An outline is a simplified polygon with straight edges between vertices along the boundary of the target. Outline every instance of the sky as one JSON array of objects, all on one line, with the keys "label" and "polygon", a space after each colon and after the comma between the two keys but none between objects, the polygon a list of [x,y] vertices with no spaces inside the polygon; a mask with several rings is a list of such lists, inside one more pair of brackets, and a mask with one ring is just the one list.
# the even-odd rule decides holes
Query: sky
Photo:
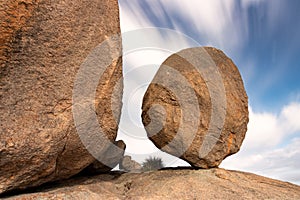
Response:
[{"label": "sky", "polygon": [[188,163],[160,151],[148,140],[141,119],[141,108],[143,95],[160,65],[168,56],[182,49],[197,46],[211,46],[221,49],[226,55],[232,59],[239,69],[244,81],[245,88],[249,98],[249,121],[247,134],[240,151],[224,160],[220,167],[224,168],[250,172],[269,177],[291,182],[300,185],[300,27],[300,1],[296,0],[195,0],[119,0],[120,9],[121,29],[123,37],[123,63],[124,83],[123,106],[118,138],[124,140],[127,145],[126,154],[141,163],[146,158],[150,156],[161,156],[166,166],[182,166]]}]

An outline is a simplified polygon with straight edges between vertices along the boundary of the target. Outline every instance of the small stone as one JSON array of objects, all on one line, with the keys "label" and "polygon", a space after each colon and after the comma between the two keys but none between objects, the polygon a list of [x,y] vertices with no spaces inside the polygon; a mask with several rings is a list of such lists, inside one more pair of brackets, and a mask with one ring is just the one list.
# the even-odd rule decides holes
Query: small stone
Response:
[{"label": "small stone", "polygon": [[120,169],[121,169],[127,172],[141,172],[142,166],[137,162],[131,159],[131,156],[124,156],[124,157],[121,163],[120,164]]}]

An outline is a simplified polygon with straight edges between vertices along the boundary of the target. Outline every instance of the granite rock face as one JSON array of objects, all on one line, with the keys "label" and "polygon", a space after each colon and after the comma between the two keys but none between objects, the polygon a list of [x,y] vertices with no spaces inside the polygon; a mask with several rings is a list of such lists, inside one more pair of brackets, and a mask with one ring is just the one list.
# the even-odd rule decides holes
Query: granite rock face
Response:
[{"label": "granite rock face", "polygon": [[64,181],[60,184],[45,188],[41,188],[37,191],[29,194],[24,194],[8,197],[8,199],[17,200],[70,199],[80,200],[101,199],[206,199],[210,200],[220,199],[229,200],[252,199],[296,200],[300,199],[300,186],[264,177],[249,173],[235,171],[231,171],[217,168],[218,169],[198,170],[183,169],[154,171],[146,173],[131,173],[121,174],[116,172],[109,174],[104,174],[92,177],[85,177]]},{"label": "granite rock face", "polygon": [[[82,64],[95,48],[112,35],[120,33],[118,0],[85,0],[81,1],[67,0],[63,1],[55,0],[51,1],[41,0],[8,0],[0,2],[0,18],[1,22],[0,37],[0,120],[1,124],[0,131],[0,193],[10,190],[35,186],[47,182],[70,177],[97,161],[87,150],[78,136],[73,118],[72,110],[73,90],[78,72]],[[107,139],[99,143],[98,154],[101,155],[111,148],[115,141],[121,109],[122,83],[116,84],[122,76],[122,61],[121,56],[115,57],[118,53],[113,53],[111,49],[116,49],[121,52],[121,40],[116,40],[115,43],[109,43],[102,54],[113,60],[104,71],[96,88],[94,105],[98,123]],[[85,81],[87,85],[92,80],[88,76]],[[92,130],[86,130],[87,137],[91,135]],[[85,125],[85,121],[77,126]],[[93,68],[100,62],[95,62]],[[83,102],[74,102],[78,104]]]},{"label": "granite rock face", "polygon": [[[125,147],[126,149],[126,144],[121,140],[114,142],[114,145],[112,145],[103,153],[102,154],[105,159],[104,162],[105,164],[102,163],[97,160],[95,161],[90,165],[82,171],[84,173],[88,175],[91,175],[96,174],[109,172],[111,169],[119,164],[121,164],[124,157]],[[124,150],[120,152],[120,150]]]},{"label": "granite rock face", "polygon": [[149,138],[159,149],[178,157],[186,161],[196,168],[208,168],[217,167],[226,157],[239,151],[241,145],[246,133],[248,120],[248,98],[245,91],[242,79],[238,70],[234,63],[221,51],[217,49],[208,47],[197,47],[183,50],[177,53],[172,55],[162,64],[146,92],[143,100],[142,113],[142,119]]}]

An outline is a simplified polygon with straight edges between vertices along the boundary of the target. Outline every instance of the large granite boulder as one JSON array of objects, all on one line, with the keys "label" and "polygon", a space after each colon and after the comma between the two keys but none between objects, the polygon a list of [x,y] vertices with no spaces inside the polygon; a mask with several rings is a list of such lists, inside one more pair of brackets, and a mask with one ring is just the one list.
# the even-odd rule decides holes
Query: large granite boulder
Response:
[{"label": "large granite boulder", "polygon": [[[0,37],[0,123],[0,193],[15,189],[20,189],[39,185],[46,182],[70,177],[91,165],[96,168],[101,166],[94,157],[100,158],[116,165],[112,160],[107,149],[118,148],[120,156],[113,155],[116,159],[121,159],[123,152],[120,147],[125,148],[125,145],[114,145],[121,110],[122,82],[120,82],[122,75],[121,41],[118,37],[103,45],[97,51],[93,50],[113,35],[120,34],[118,0],[112,0],[66,0],[62,1],[58,0],[49,1],[45,0],[9,0],[0,2],[0,18],[1,22]],[[108,65],[102,71],[102,76],[95,83],[95,77],[99,76],[98,67],[99,63]],[[92,69],[91,76],[87,76],[83,68]],[[96,117],[89,120],[91,111],[84,109],[93,107],[92,112]],[[84,91],[93,91],[90,86],[94,86],[95,94],[85,94]],[[100,129],[103,137],[97,136],[95,131]],[[96,153],[92,151],[92,145],[97,144]],[[103,166],[107,170],[115,166]],[[81,134],[76,134],[79,129]],[[86,87],[83,91],[81,87]],[[98,127],[93,127],[96,123]],[[103,158],[103,154],[108,156]]]},{"label": "large granite boulder", "polygon": [[208,47],[193,48],[186,49],[172,55],[162,64],[146,92],[143,100],[142,113],[142,119],[149,138],[159,149],[178,157],[186,161],[196,168],[206,168],[217,167],[222,161],[226,157],[239,151],[241,145],[246,133],[248,120],[248,104],[247,97],[239,71],[233,62],[221,51],[217,49]]}]

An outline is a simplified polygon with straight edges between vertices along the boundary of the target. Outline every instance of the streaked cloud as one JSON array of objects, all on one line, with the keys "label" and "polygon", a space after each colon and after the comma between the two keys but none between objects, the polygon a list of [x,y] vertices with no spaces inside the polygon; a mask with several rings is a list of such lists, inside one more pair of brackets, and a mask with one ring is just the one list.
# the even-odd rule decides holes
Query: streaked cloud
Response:
[{"label": "streaked cloud", "polygon": [[244,43],[247,29],[245,18],[237,17],[233,11],[236,9],[236,1],[232,0],[223,1],[221,0],[199,1],[185,1],[184,3],[180,0],[147,1],[131,0],[120,1],[121,9],[121,13],[122,31],[125,32],[138,28],[149,27],[159,27],[170,28],[179,31],[188,35],[204,45],[212,45],[224,49],[224,48],[229,49],[236,47]]}]

